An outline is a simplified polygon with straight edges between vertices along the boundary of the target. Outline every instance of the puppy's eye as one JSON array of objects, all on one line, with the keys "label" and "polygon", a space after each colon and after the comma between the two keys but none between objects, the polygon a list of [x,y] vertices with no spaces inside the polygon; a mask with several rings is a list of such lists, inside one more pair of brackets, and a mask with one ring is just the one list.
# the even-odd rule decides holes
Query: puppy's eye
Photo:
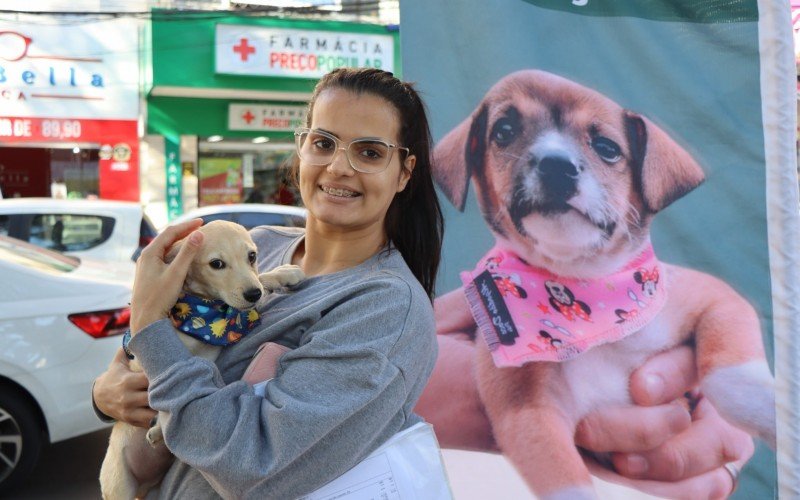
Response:
[{"label": "puppy's eye", "polygon": [[507,146],[517,137],[517,129],[514,123],[508,118],[500,118],[494,125],[492,129],[491,138],[494,142],[500,146]]},{"label": "puppy's eye", "polygon": [[257,255],[255,251],[252,251],[248,253],[248,259],[250,264],[254,264],[256,261],[256,259]]},{"label": "puppy's eye", "polygon": [[598,136],[591,139],[591,146],[600,157],[605,161],[609,163],[615,163],[621,159],[621,149],[619,145],[607,137]]},{"label": "puppy's eye", "polygon": [[214,259],[209,262],[210,267],[213,269],[218,270],[222,269],[226,267],[226,265],[223,260],[218,259]]}]

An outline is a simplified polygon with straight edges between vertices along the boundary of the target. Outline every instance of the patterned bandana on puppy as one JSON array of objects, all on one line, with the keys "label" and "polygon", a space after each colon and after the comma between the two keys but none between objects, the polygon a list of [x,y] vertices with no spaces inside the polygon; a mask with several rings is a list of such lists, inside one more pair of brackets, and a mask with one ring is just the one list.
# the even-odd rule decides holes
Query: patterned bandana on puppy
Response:
[{"label": "patterned bandana on puppy", "polygon": [[260,323],[259,314],[255,309],[244,311],[232,307],[221,300],[210,300],[191,295],[183,294],[170,312],[170,317],[175,327],[182,332],[206,343],[217,346],[226,346],[237,342]]},{"label": "patterned bandana on puppy", "polygon": [[[259,313],[254,309],[243,311],[232,307],[220,300],[210,300],[191,295],[182,294],[171,310],[169,316],[174,326],[183,333],[193,337],[205,343],[223,347],[237,342],[254,328],[260,324]],[[129,329],[123,337],[123,347],[130,360],[134,358],[128,348],[131,337]]]},{"label": "patterned bandana on puppy", "polygon": [[590,280],[560,277],[546,270],[532,267],[513,252],[498,245],[485,256],[474,271],[460,273],[470,309],[498,367],[519,366],[532,361],[566,361],[594,347],[619,340],[641,329],[657,316],[666,303],[667,294],[664,285],[665,270],[654,254],[652,245],[648,244],[644,251],[620,271],[608,276]]}]

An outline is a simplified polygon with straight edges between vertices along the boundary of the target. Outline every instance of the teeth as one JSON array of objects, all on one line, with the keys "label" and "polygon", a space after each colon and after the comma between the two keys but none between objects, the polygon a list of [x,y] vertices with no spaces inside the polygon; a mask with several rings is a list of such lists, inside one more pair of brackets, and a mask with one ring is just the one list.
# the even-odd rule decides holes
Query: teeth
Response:
[{"label": "teeth", "polygon": [[323,186],[321,186],[321,189],[328,194],[335,196],[344,197],[355,197],[359,195],[357,192],[355,192],[343,189],[334,188]]}]

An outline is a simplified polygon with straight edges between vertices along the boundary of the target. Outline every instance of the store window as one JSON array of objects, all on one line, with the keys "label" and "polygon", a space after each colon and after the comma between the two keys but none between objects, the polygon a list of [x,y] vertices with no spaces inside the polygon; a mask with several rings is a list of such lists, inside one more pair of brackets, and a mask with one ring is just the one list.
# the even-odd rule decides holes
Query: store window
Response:
[{"label": "store window", "polygon": [[300,201],[299,195],[287,178],[289,164],[293,153],[292,144],[282,144],[277,149],[267,150],[246,150],[246,144],[241,151],[227,151],[213,150],[214,145],[207,145],[207,150],[201,150],[198,159],[198,206],[237,203],[268,203],[288,205],[298,205]]},{"label": "store window", "polygon": [[107,240],[112,233],[115,221],[112,217],[63,214],[44,214],[34,216],[31,222],[29,240],[31,244],[58,251],[80,251],[89,249],[99,245]]},{"label": "store window", "polygon": [[51,149],[50,156],[51,196],[58,198],[75,198],[84,199],[97,197],[99,193],[99,149],[79,149]]}]

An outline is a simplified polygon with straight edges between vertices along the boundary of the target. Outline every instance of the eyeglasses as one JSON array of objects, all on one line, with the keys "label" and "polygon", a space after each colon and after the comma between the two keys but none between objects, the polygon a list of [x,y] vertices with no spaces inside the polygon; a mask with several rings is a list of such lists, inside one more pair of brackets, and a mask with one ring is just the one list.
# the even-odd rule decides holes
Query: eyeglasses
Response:
[{"label": "eyeglasses", "polygon": [[298,155],[302,161],[310,165],[319,166],[332,164],[338,150],[344,150],[351,166],[354,170],[364,173],[380,173],[388,167],[395,149],[403,150],[408,154],[410,150],[377,138],[359,138],[345,144],[334,136],[323,131],[306,128],[300,128],[295,131],[295,140]]}]

